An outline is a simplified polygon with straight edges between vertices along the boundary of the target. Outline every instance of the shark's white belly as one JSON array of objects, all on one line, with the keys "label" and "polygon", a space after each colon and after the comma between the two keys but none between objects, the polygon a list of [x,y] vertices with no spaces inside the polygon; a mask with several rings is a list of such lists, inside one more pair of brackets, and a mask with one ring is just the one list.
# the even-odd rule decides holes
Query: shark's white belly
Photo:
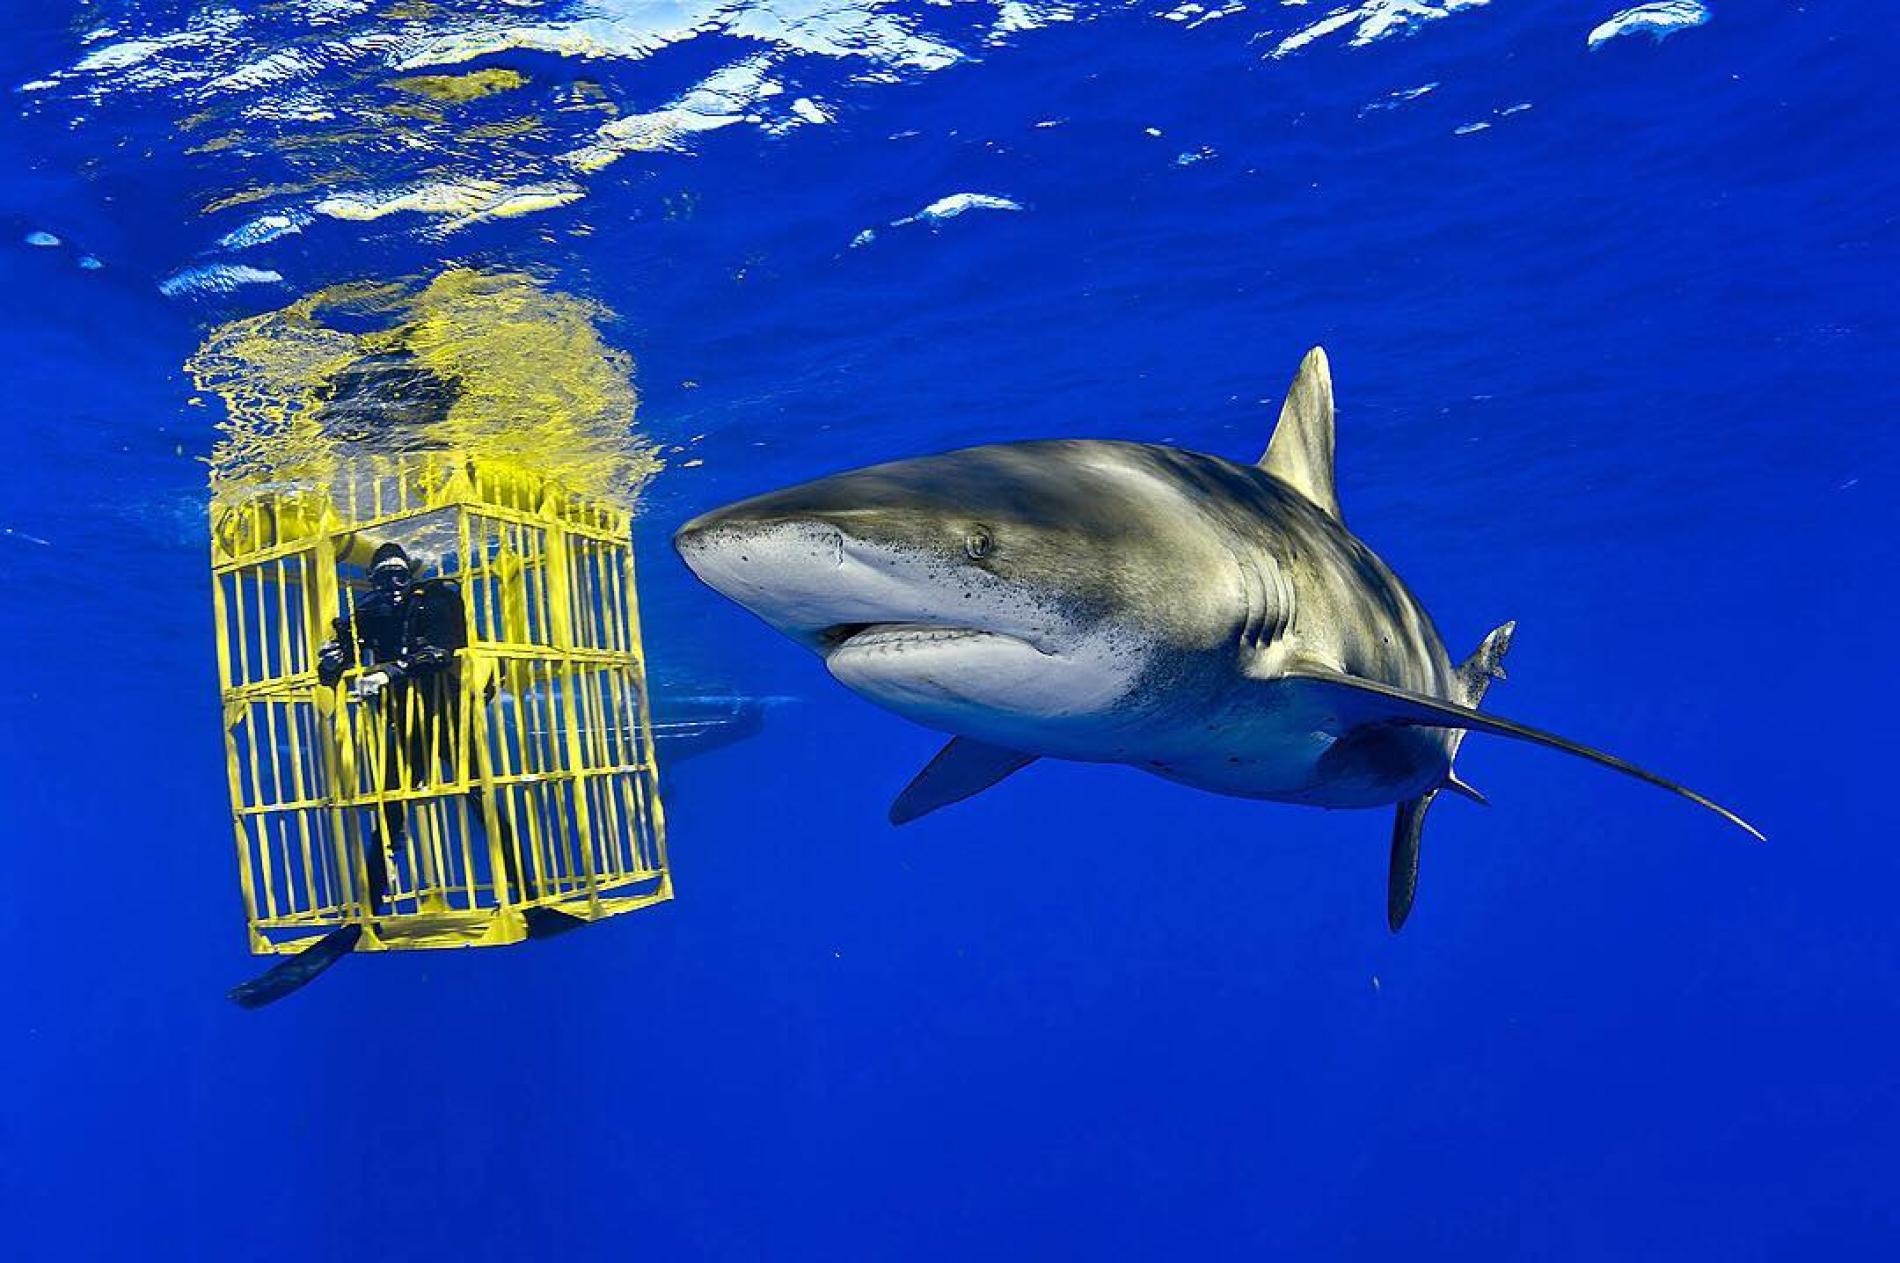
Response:
[{"label": "shark's white belly", "polygon": [[1061,655],[1047,655],[1012,637],[928,627],[895,627],[864,632],[829,657],[834,677],[877,703],[929,727],[1036,756],[1130,765],[1195,787],[1224,794],[1340,808],[1369,807],[1407,800],[1442,782],[1449,765],[1442,733],[1432,729],[1357,724],[1326,697],[1293,683],[1267,685],[1198,663],[1156,676],[1145,670],[1140,658],[1107,642],[1076,646]]}]

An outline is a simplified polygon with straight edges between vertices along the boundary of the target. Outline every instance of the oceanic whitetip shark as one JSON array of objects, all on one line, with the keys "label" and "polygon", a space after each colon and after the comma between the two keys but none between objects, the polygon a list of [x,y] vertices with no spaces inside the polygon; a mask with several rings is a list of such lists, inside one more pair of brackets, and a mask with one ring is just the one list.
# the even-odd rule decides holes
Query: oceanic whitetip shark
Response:
[{"label": "oceanic whitetip shark", "polygon": [[1498,626],[1464,662],[1454,665],[1425,609],[1390,568],[1345,527],[1335,489],[1333,392],[1327,356],[1317,347],[1303,359],[1263,458],[1253,466],[1158,445],[1113,441],[1036,441],[983,446],[859,469],[740,502],[689,521],[674,537],[679,554],[702,580],[821,655],[839,682],[888,709],[954,737],[896,799],[889,816],[899,824],[982,791],[1041,757],[1124,764],[1217,793],[1334,808],[1396,806],[1389,874],[1387,921],[1396,932],[1414,904],[1423,818],[1442,790],[1484,801],[1453,769],[1467,732],[1493,733],[1575,754],[1683,796],[1760,838],[1756,828],[1699,793],[1600,750],[1476,709],[1502,669],[1515,624]]}]

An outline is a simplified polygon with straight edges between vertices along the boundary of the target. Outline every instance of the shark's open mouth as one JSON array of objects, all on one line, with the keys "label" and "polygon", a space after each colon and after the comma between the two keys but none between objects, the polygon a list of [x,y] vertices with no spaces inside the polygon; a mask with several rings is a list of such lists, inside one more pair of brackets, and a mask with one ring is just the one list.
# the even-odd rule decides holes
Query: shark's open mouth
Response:
[{"label": "shark's open mouth", "polygon": [[827,655],[847,650],[854,653],[876,651],[899,651],[926,646],[943,647],[958,642],[1000,641],[1022,644],[1041,649],[1020,638],[1003,633],[967,627],[909,622],[887,623],[850,623],[834,625],[821,633],[819,638]]},{"label": "shark's open mouth", "polygon": [[830,651],[849,646],[854,649],[865,649],[887,645],[893,646],[992,635],[977,629],[920,623],[850,623],[833,626],[821,634],[821,639]]}]

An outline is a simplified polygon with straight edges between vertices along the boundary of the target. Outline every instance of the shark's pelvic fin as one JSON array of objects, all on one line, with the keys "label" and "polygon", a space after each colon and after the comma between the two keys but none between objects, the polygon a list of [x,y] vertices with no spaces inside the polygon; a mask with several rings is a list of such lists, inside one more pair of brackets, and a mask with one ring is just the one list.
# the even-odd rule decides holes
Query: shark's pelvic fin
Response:
[{"label": "shark's pelvic fin", "polygon": [[1327,671],[1302,669],[1281,678],[1325,691],[1338,706],[1341,718],[1360,723],[1395,723],[1485,732],[1541,745],[1588,759],[1685,798],[1717,814],[1761,841],[1766,839],[1760,831],[1733,812],[1697,792],[1618,757],[1550,733],[1449,702],[1377,682]]},{"label": "shark's pelvic fin", "polygon": [[1490,806],[1487,796],[1468,783],[1462,780],[1454,770],[1447,775],[1442,787],[1481,806]]},{"label": "shark's pelvic fin", "polygon": [[906,787],[892,804],[888,817],[894,825],[902,825],[940,808],[971,797],[996,784],[1035,760],[1038,756],[988,744],[965,737],[952,738]]},{"label": "shark's pelvic fin", "polygon": [[1334,402],[1329,363],[1323,348],[1314,347],[1305,355],[1291,385],[1260,467],[1294,489],[1337,521],[1344,523],[1335,489],[1334,468]]},{"label": "shark's pelvic fin", "polygon": [[1420,846],[1425,815],[1438,793],[1434,790],[1397,806],[1389,861],[1387,917],[1389,929],[1395,933],[1402,927],[1410,913],[1415,899],[1419,872]]}]

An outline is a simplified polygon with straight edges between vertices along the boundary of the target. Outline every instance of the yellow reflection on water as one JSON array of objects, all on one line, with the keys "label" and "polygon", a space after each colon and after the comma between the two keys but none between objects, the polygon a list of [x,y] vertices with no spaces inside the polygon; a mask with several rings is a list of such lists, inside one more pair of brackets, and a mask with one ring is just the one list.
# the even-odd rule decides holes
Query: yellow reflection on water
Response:
[{"label": "yellow reflection on water", "polygon": [[215,328],[185,366],[200,389],[219,395],[227,411],[211,461],[214,493],[239,496],[264,483],[325,479],[354,456],[438,447],[528,465],[586,494],[631,508],[639,487],[661,466],[653,447],[633,431],[637,402],[631,357],[604,341],[599,328],[608,313],[598,304],[553,290],[526,273],[457,267],[426,281],[360,282],[326,288],[275,311],[235,320]]},{"label": "yellow reflection on water", "polygon": [[512,69],[488,68],[457,75],[422,75],[392,80],[389,85],[396,90],[452,104],[459,104],[520,88],[529,81],[526,76]]}]

